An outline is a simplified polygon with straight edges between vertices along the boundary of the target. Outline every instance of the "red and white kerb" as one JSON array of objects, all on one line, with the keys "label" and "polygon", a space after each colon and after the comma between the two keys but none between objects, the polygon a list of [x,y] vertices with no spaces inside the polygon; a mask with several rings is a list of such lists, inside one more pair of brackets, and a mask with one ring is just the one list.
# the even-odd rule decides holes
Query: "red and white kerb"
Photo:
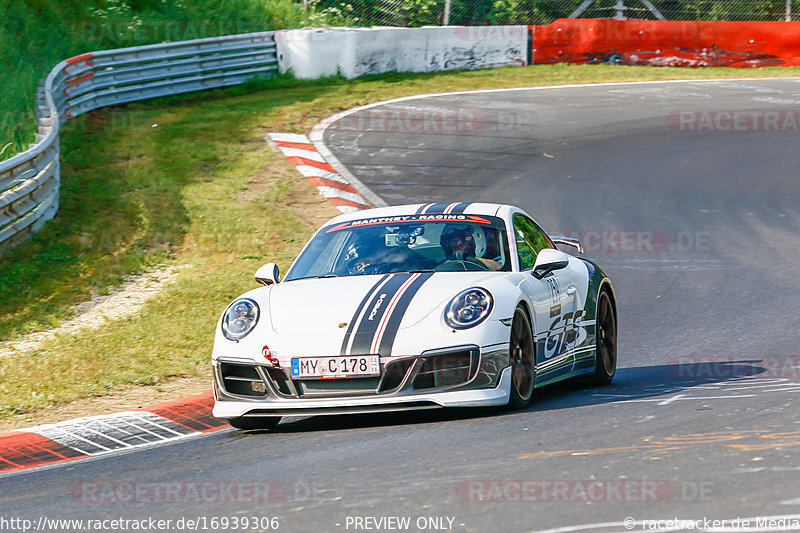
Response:
[{"label": "red and white kerb", "polygon": [[269,133],[266,138],[272,143],[283,153],[310,182],[316,186],[320,193],[336,205],[339,210],[346,213],[369,208],[369,204],[356,189],[341,176],[335,170],[321,155],[305,135],[282,133]]}]

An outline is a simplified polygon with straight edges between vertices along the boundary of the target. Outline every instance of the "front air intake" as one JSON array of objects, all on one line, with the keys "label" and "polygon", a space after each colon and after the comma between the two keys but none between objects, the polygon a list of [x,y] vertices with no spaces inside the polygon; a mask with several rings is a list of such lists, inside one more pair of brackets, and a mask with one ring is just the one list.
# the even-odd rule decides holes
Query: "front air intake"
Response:
[{"label": "front air intake", "polygon": [[235,395],[255,397],[264,397],[267,395],[266,390],[266,386],[255,367],[248,365],[225,363],[220,363],[220,373],[224,389],[229,393]]},{"label": "front air intake", "polygon": [[437,354],[422,357],[423,361],[422,367],[415,378],[413,384],[415,390],[449,387],[466,383],[473,377],[477,368],[479,356],[476,350],[465,350],[461,351]]}]

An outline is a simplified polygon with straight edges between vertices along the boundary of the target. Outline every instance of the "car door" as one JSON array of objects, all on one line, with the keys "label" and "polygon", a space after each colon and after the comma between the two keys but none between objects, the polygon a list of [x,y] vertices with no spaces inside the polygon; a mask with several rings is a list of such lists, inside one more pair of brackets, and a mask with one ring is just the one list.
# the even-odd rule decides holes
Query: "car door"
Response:
[{"label": "car door", "polygon": [[531,274],[537,255],[544,248],[556,248],[545,233],[532,219],[521,213],[515,213],[513,217],[514,234],[520,270],[530,274],[524,277],[521,288],[532,305],[536,347],[536,356],[537,384],[545,383],[559,378],[572,371],[573,362],[569,352],[573,340],[569,331],[577,310],[577,297],[573,269],[569,267],[551,272],[540,280]]}]

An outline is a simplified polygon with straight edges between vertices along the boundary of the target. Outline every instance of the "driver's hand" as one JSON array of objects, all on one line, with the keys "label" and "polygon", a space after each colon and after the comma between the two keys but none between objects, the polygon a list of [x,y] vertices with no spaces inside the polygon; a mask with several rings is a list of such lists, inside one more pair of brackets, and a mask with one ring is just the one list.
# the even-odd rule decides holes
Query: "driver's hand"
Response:
[{"label": "driver's hand", "polygon": [[475,259],[485,266],[489,270],[499,270],[503,266],[498,262],[490,259],[482,258],[476,258]]}]

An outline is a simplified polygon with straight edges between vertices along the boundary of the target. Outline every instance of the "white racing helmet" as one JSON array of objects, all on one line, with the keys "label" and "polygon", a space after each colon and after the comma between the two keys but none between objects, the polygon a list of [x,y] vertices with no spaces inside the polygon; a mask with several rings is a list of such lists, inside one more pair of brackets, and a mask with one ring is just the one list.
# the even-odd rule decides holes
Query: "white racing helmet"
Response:
[{"label": "white racing helmet", "polygon": [[441,233],[440,243],[448,258],[462,259],[469,256],[481,257],[485,254],[487,247],[487,240],[486,235],[483,229],[476,225],[468,224],[470,225],[447,225]]}]

